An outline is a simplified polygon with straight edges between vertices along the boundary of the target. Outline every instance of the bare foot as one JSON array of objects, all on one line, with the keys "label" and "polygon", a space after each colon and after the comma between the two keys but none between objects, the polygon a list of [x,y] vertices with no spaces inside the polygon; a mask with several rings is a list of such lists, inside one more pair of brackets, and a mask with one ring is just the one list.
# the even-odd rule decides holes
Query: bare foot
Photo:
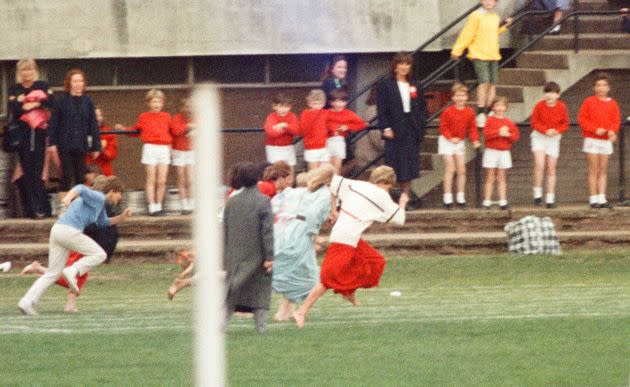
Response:
[{"label": "bare foot", "polygon": [[349,295],[343,295],[343,298],[350,302],[353,306],[360,306],[361,304],[359,300],[356,297],[355,293],[353,293]]},{"label": "bare foot", "polygon": [[167,295],[168,293],[168,298],[169,300],[173,300],[174,297],[177,292],[177,289],[175,285],[172,285],[168,290]]},{"label": "bare foot", "polygon": [[75,307],[77,306],[70,306],[66,305],[64,308],[64,312],[67,313],[77,313],[78,311],[79,310]]},{"label": "bare foot", "polygon": [[305,317],[304,313],[298,310],[294,312],[293,313],[293,317],[298,328],[303,328],[305,325]]},{"label": "bare foot", "polygon": [[280,311],[279,311],[274,315],[273,320],[277,322],[281,322],[288,321],[289,319],[289,315],[285,313],[280,313]]},{"label": "bare foot", "polygon": [[37,261],[33,261],[32,263],[28,265],[21,271],[20,275],[33,274],[40,272],[42,267],[40,263]]}]

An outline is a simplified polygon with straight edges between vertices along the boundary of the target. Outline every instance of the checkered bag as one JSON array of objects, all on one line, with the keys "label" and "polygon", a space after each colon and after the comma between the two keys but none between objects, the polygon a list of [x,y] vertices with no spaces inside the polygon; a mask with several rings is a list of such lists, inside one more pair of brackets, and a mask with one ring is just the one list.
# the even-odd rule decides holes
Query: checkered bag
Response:
[{"label": "checkered bag", "polygon": [[517,221],[508,223],[504,228],[507,234],[509,251],[514,254],[525,255],[541,254],[544,255],[560,255],[561,251],[560,244],[555,232],[555,228],[552,220],[548,217],[541,218],[529,215]]}]

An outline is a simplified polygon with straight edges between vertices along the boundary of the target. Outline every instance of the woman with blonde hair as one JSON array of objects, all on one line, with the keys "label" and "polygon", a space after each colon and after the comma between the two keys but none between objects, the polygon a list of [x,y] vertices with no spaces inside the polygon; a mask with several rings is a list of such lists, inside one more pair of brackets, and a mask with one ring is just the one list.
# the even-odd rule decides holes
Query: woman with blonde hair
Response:
[{"label": "woman with blonde hair", "polygon": [[334,166],[326,164],[311,170],[308,174],[307,188],[294,188],[284,198],[275,216],[274,229],[274,266],[272,288],[283,297],[279,308],[273,319],[277,321],[287,321],[293,313],[294,305],[304,300],[311,290],[319,281],[319,269],[316,259],[317,236],[322,223],[328,218],[331,208],[331,196],[328,187],[335,173]]},{"label": "woman with blonde hair", "polygon": [[[9,125],[20,125],[26,135],[17,147],[17,151],[23,175],[15,179],[20,190],[25,216],[38,219],[50,216],[50,206],[46,196],[45,187],[42,178],[46,150],[47,132],[49,110],[53,108],[52,91],[47,82],[38,79],[39,75],[38,68],[34,59],[20,59],[16,66],[16,83],[8,89],[8,116]],[[28,120],[34,116],[37,120]]]}]

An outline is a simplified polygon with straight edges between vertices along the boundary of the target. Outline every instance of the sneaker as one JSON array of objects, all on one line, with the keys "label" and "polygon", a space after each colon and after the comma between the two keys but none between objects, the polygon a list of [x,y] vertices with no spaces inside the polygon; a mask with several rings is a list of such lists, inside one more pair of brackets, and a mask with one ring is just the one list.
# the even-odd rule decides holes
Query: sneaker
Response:
[{"label": "sneaker", "polygon": [[591,203],[590,206],[593,209],[600,209],[601,207],[599,203]]},{"label": "sneaker", "polygon": [[11,268],[11,266],[12,266],[10,261],[8,261],[1,264],[0,265],[0,271],[4,272],[4,273],[8,272]]},{"label": "sneaker", "polygon": [[444,208],[449,211],[453,210],[452,209],[452,203],[444,203]]},{"label": "sneaker", "polygon": [[33,304],[32,302],[24,298],[23,298],[18,302],[17,306],[19,310],[20,310],[22,314],[32,316],[38,315],[37,311],[34,309]]},{"label": "sneaker", "polygon": [[467,202],[457,202],[457,206],[461,209],[467,209]]},{"label": "sneaker", "polygon": [[78,271],[74,266],[70,266],[65,268],[62,272],[62,277],[64,278],[67,283],[69,287],[74,293],[78,295],[80,291],[78,287],[77,280]]},{"label": "sneaker", "polygon": [[600,207],[598,208],[605,208],[612,209],[613,207],[613,206],[610,202],[606,202],[604,203],[600,203],[599,205]]},{"label": "sneaker", "polygon": [[476,123],[478,128],[484,128],[486,124],[487,118],[485,113],[482,112],[478,114],[476,118]]},{"label": "sneaker", "polygon": [[557,207],[555,203],[547,203],[546,205],[547,209],[555,209]]},{"label": "sneaker", "polygon": [[535,198],[534,201],[534,205],[537,206],[541,206],[542,204],[542,198]]},{"label": "sneaker", "polygon": [[549,35],[556,35],[560,34],[561,29],[561,25],[556,25],[549,33]]},{"label": "sneaker", "polygon": [[501,205],[500,208],[502,210],[509,210],[510,208],[509,204],[504,204],[506,205]]}]

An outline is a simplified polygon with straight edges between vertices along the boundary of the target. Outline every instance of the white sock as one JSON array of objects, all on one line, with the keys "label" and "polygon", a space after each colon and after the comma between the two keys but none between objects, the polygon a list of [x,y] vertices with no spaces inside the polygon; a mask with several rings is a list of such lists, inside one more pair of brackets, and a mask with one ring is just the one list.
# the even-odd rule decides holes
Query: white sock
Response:
[{"label": "white sock", "polygon": [[533,187],[533,195],[534,199],[537,199],[542,198],[543,194],[543,190],[542,187]]},{"label": "white sock", "polygon": [[607,203],[606,196],[605,194],[599,194],[598,196],[597,194],[598,200],[597,202],[600,204],[605,204]]},{"label": "white sock", "polygon": [[546,196],[546,203],[551,204],[555,202],[555,194],[553,193],[547,193]]},{"label": "white sock", "polygon": [[153,203],[150,203],[149,206],[149,213],[153,213],[158,211],[157,208],[157,204]]},{"label": "white sock", "polygon": [[456,195],[456,201],[461,204],[466,203],[465,197],[465,193],[463,192],[457,192]]},{"label": "white sock", "polygon": [[188,205],[188,209],[190,210],[194,210],[195,205],[194,204],[194,200],[193,198],[189,198],[187,199]]},{"label": "white sock", "polygon": [[485,207],[490,207],[491,205],[491,201],[489,200],[483,200],[482,205]]},{"label": "white sock", "polygon": [[504,199],[500,199],[502,200],[499,200],[499,206],[504,206],[508,205],[508,201]]},{"label": "white sock", "polygon": [[589,196],[589,204],[597,204],[598,202],[598,195],[593,195]]},{"label": "white sock", "polygon": [[186,198],[182,198],[181,200],[180,198],[180,205],[182,210],[189,210],[188,205],[188,200]]},{"label": "white sock", "polygon": [[157,203],[155,204],[156,208],[156,211],[162,211],[162,203]]},{"label": "white sock", "polygon": [[444,193],[443,196],[443,200],[444,204],[452,204],[453,202],[453,197],[452,193]]}]

